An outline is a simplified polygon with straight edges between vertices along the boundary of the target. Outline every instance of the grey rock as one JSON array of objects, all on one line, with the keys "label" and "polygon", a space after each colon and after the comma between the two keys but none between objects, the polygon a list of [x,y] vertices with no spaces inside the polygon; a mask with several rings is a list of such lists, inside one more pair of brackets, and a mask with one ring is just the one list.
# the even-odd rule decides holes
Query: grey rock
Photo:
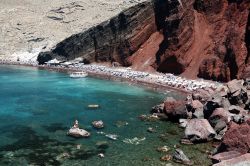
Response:
[{"label": "grey rock", "polygon": [[176,149],[174,153],[173,154],[173,158],[175,162],[176,160],[176,162],[188,165],[192,165],[193,163],[184,153],[181,149]]},{"label": "grey rock", "polygon": [[209,123],[208,120],[204,119],[191,119],[187,124],[187,126],[185,130],[185,137],[189,139],[193,142],[207,141],[211,140],[215,137],[216,133]]}]

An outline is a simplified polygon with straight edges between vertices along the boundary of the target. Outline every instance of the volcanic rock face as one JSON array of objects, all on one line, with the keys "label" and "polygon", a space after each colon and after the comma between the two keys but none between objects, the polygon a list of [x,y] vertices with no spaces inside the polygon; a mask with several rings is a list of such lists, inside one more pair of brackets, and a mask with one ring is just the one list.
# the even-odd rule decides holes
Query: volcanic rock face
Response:
[{"label": "volcanic rock face", "polygon": [[190,78],[200,77],[220,81],[226,81],[237,78],[244,78],[250,76],[250,62],[249,58],[250,32],[249,10],[250,4],[249,0],[241,0],[237,1],[227,0],[173,0],[169,1],[163,0],[154,0],[141,3],[121,13],[116,17],[84,32],[74,35],[58,44],[55,49],[51,51],[52,58],[58,56],[68,59],[73,59],[77,57],[83,57],[90,62],[111,61],[116,61],[125,66],[130,66],[137,70],[160,71],[158,72],[180,74]]},{"label": "volcanic rock face", "polygon": [[152,4],[149,2],[144,2],[128,9],[108,21],[102,23],[95,27],[91,28],[85,32],[73,35],[67,39],[59,43],[56,47],[51,53],[52,57],[60,56],[68,60],[73,59],[78,57],[82,57],[90,62],[116,61],[125,66],[128,66],[127,58],[133,53],[138,50],[139,46],[142,45],[145,40],[148,39],[151,34],[156,31],[156,26],[154,23],[154,13]]}]

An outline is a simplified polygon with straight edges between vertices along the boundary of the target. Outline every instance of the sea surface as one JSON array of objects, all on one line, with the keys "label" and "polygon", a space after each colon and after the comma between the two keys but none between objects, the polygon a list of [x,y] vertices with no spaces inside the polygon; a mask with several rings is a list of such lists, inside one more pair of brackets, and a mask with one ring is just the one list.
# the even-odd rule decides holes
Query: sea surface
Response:
[{"label": "sea surface", "polygon": [[[160,157],[166,154],[171,154],[176,146],[181,148],[188,157],[195,162],[195,165],[207,165],[211,164],[207,157],[206,151],[211,150],[211,144],[185,145],[180,145],[179,141],[183,135],[183,129],[180,129],[177,124],[165,121],[142,121],[137,117],[143,114],[149,114],[151,107],[161,102],[165,97],[171,96],[177,99],[185,97],[181,94],[176,92],[161,93],[148,89],[119,82],[115,82],[88,77],[79,79],[72,79],[65,73],[52,72],[29,67],[11,66],[0,65],[0,165],[26,166],[27,165],[42,165],[99,166],[129,166],[145,166],[149,165],[156,166],[165,165],[169,163],[173,165],[179,165],[171,161],[160,161]],[[81,128],[85,129],[91,133],[90,138],[85,138],[77,139],[67,136],[67,132],[77,118]],[[105,125],[104,129],[94,129],[90,123],[95,120],[102,120]],[[168,146],[170,151],[166,153],[159,152],[155,149],[164,145]],[[106,137],[105,134],[114,134],[118,135],[118,140],[112,140]],[[101,107],[97,109],[88,108],[89,104],[97,104]],[[157,132],[151,133],[146,130],[150,127],[154,128]],[[103,158],[98,157],[98,153],[102,153],[106,156]],[[134,141],[129,142],[129,139]]]}]

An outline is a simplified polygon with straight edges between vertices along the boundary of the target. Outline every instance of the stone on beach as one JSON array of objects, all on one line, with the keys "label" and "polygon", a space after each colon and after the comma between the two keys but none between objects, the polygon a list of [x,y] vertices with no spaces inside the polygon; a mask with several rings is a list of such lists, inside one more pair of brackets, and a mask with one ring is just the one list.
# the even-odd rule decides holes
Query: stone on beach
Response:
[{"label": "stone on beach", "polygon": [[204,141],[208,141],[214,138],[216,134],[216,133],[209,123],[206,119],[191,119],[187,124],[187,126],[185,130],[185,137],[189,139],[191,140],[189,141],[195,142]]}]

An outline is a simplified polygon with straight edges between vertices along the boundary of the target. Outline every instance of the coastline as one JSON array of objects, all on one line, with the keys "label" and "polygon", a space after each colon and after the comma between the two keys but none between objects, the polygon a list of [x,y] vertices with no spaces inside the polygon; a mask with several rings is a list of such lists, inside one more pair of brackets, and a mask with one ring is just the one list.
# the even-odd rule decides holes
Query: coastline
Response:
[{"label": "coastline", "polygon": [[[95,64],[91,64],[83,65],[85,67],[66,67],[50,65],[39,65],[33,62],[21,62],[6,60],[0,60],[0,65],[14,65],[21,66],[34,67],[43,70],[50,70],[54,71],[67,73],[74,72],[82,71],[87,72],[90,77],[92,77],[114,81],[123,82],[129,84],[135,85],[154,90],[155,91],[164,91],[168,92],[173,90],[174,91],[179,92],[183,94],[190,94],[194,92],[199,89],[204,89],[208,88],[205,86],[202,88],[198,88],[194,90],[187,90],[186,88],[176,87],[175,85],[171,86],[169,85],[165,82],[160,82],[159,79],[163,79],[160,77],[165,77],[165,75],[161,73],[154,74],[150,73],[137,71],[133,70],[128,70],[124,67],[108,67],[100,65]],[[104,68],[105,68],[114,72],[121,71],[124,73],[129,72],[141,73],[147,76],[140,78],[136,78],[138,77],[133,78],[125,77],[121,74],[115,75],[105,71],[97,71],[90,68],[99,68],[97,67]],[[216,82],[215,84],[213,81],[197,80],[188,80],[191,82],[195,82],[195,81],[199,82],[203,81],[202,82],[207,85],[217,86],[221,86],[223,85]],[[179,78],[181,77],[173,76]],[[185,81],[185,78],[181,78],[184,79]],[[219,85],[214,85],[217,84]]]}]

